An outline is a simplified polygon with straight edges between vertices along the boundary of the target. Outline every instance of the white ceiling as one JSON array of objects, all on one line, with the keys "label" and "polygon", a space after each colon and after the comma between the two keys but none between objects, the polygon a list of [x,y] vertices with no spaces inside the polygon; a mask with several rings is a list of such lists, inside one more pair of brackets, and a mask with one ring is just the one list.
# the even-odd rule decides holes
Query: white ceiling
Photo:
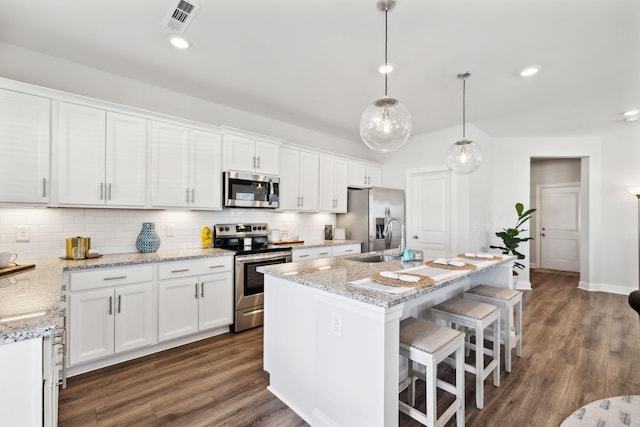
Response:
[{"label": "white ceiling", "polygon": [[[0,41],[23,47],[215,102],[359,142],[358,125],[364,107],[384,94],[384,77],[376,71],[384,58],[384,14],[376,9],[376,0],[196,0],[201,7],[185,34],[193,46],[182,52],[167,44],[168,29],[161,22],[176,0],[1,0]],[[624,126],[640,126],[622,122],[621,112],[640,107],[640,0],[399,0],[389,15],[389,60],[396,68],[389,76],[389,95],[403,101],[413,116],[413,135],[461,124],[461,83],[455,76],[462,71],[473,73],[467,84],[467,120],[494,136],[594,135]],[[529,64],[541,64],[542,72],[530,79],[520,78],[517,72]]]}]

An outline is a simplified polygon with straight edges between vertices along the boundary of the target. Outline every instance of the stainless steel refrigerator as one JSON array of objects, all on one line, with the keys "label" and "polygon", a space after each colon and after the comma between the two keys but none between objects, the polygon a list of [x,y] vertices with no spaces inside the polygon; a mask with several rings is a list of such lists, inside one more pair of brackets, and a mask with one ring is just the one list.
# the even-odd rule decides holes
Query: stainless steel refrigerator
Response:
[{"label": "stainless steel refrigerator", "polygon": [[347,213],[336,214],[336,228],[345,228],[345,237],[350,240],[362,240],[362,252],[369,252],[397,248],[401,239],[401,226],[394,220],[390,225],[390,230],[386,237],[383,233],[386,221],[391,217],[396,217],[405,222],[405,199],[403,190],[378,187],[370,188],[348,188]]}]

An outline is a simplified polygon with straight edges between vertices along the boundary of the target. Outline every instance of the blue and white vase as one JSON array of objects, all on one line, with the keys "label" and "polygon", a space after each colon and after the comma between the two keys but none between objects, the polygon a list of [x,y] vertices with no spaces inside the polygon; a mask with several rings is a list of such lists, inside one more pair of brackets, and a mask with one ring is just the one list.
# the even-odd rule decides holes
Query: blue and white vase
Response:
[{"label": "blue and white vase", "polygon": [[149,253],[156,252],[160,246],[161,241],[153,222],[146,222],[142,224],[142,228],[136,240],[136,246],[139,252],[144,253]]}]

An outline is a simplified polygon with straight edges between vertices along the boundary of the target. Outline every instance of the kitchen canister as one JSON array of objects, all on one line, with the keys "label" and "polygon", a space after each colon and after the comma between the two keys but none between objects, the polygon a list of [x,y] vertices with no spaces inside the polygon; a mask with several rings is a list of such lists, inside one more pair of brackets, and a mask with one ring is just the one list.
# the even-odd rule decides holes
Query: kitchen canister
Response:
[{"label": "kitchen canister", "polygon": [[144,222],[141,230],[136,240],[136,246],[139,252],[144,253],[149,253],[156,252],[160,246],[161,241],[155,227],[155,223],[151,222]]}]

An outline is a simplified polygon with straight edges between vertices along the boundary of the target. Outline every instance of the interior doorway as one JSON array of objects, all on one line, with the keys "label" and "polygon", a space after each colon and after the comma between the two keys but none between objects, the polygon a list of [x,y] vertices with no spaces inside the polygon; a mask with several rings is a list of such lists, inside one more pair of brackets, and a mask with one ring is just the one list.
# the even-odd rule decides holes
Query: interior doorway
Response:
[{"label": "interior doorway", "polygon": [[530,167],[531,201],[531,207],[538,209],[530,223],[530,236],[534,238],[530,247],[531,257],[530,264],[531,268],[546,268],[556,270],[580,272],[580,252],[582,231],[583,205],[581,201],[583,172],[582,168],[583,158],[532,158]]}]

